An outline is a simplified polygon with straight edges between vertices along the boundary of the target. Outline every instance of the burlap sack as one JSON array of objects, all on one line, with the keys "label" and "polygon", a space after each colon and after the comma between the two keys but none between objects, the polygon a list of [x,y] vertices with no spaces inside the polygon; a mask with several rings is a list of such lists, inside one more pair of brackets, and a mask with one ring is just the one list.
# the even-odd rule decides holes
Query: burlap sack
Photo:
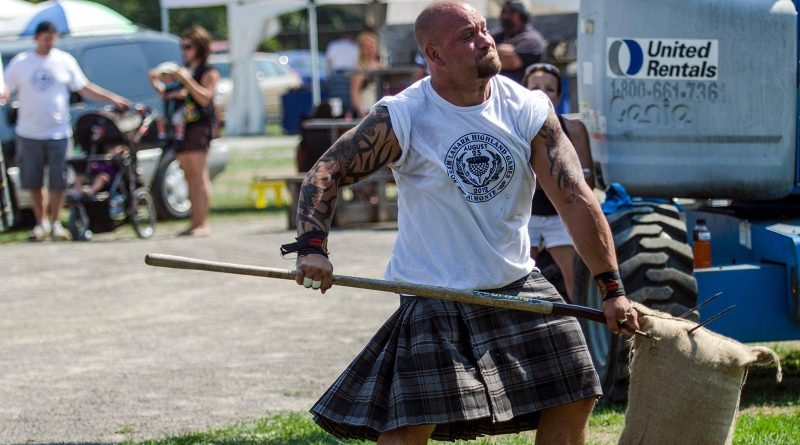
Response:
[{"label": "burlap sack", "polygon": [[687,333],[697,324],[637,304],[641,329],[653,335],[653,339],[638,336],[634,338],[630,369],[630,382],[624,428],[619,444],[642,445],[700,444],[718,445],[731,443],[741,391],[748,367],[753,364],[775,362],[777,366],[777,380],[781,381],[782,375],[778,356],[769,348],[747,346],[703,328]]}]

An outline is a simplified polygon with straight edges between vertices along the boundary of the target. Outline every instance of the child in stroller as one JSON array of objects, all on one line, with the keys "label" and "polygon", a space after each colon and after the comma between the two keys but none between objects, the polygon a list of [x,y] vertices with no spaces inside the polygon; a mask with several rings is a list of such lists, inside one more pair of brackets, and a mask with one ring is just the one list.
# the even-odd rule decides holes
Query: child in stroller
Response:
[{"label": "child in stroller", "polygon": [[94,195],[107,190],[113,180],[120,171],[118,158],[126,154],[127,149],[125,145],[112,145],[108,144],[105,149],[105,154],[110,158],[99,160],[92,160],[89,164],[88,173],[77,173],[68,193],[74,199],[79,199],[81,195]]},{"label": "child in stroller", "polygon": [[68,226],[73,240],[89,240],[93,233],[108,232],[128,221],[132,223],[135,233],[141,238],[151,238],[155,228],[155,209],[151,193],[142,183],[137,171],[136,148],[142,137],[146,134],[153,119],[150,110],[140,105],[127,113],[108,108],[84,114],[78,120],[75,133],[75,141],[85,152],[86,156],[71,158],[67,161],[79,173],[67,197],[70,213]]}]

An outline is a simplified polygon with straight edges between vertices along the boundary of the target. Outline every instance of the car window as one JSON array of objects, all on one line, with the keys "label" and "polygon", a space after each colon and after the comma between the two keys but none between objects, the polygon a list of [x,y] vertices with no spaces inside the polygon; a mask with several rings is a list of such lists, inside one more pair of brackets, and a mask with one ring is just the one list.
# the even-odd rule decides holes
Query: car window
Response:
[{"label": "car window", "polygon": [[180,48],[178,42],[143,42],[140,44],[148,62],[148,65],[152,68],[166,61],[172,61],[181,64],[182,56],[180,52]]},{"label": "car window", "polygon": [[231,64],[228,62],[213,62],[212,64],[219,72],[221,78],[230,78]]},{"label": "car window", "polygon": [[139,44],[124,44],[107,46],[91,47],[83,51],[80,58],[82,68],[89,79],[100,86],[113,92],[129,98],[136,98],[154,93],[148,79],[149,64]]}]

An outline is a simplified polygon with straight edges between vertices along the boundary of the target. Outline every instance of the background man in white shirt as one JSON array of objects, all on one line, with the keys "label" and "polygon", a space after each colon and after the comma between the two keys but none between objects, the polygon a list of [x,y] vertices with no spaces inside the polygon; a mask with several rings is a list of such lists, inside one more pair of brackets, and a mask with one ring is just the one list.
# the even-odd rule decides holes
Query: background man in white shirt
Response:
[{"label": "background man in white shirt", "polygon": [[[341,102],[341,106],[336,106],[335,109],[340,110],[348,110],[350,107],[350,77],[353,71],[357,69],[359,50],[352,33],[343,33],[341,37],[329,43],[326,50],[325,57],[326,63],[328,70],[328,77],[329,95],[330,99],[336,99]],[[335,112],[335,115],[341,115],[341,112]]]},{"label": "background man in white shirt", "polygon": [[[20,104],[18,122],[15,129],[17,153],[20,165],[22,188],[30,190],[36,224],[30,237],[36,240],[43,240],[50,236],[56,239],[68,239],[68,233],[59,221],[59,213],[62,206],[66,187],[66,154],[72,131],[69,109],[70,92],[77,92],[89,100],[109,102],[122,109],[126,109],[130,105],[130,101],[89,82],[73,56],[54,47],[57,40],[57,29],[51,22],[43,21],[37,27],[35,33],[36,48],[17,55],[11,61],[5,72],[5,81],[8,88],[7,94],[16,93]],[[48,166],[48,211],[46,219],[43,188],[44,166]]]},{"label": "background man in white shirt", "polygon": [[351,33],[345,33],[340,38],[330,42],[327,46],[325,56],[327,67],[329,71],[337,71],[341,70],[348,71],[356,69],[358,57],[358,47]]}]

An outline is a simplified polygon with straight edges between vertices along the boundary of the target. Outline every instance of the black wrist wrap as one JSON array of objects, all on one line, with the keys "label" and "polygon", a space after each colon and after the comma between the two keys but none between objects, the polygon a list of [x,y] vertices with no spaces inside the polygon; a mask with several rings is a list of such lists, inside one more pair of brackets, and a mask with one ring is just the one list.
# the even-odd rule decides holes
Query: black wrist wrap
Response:
[{"label": "black wrist wrap", "polygon": [[606,272],[593,276],[598,286],[602,301],[606,301],[618,297],[625,296],[625,291],[618,271],[613,271],[609,272]]},{"label": "black wrist wrap", "polygon": [[280,249],[281,252],[281,256],[296,252],[298,256],[303,256],[311,254],[319,254],[328,257],[330,252],[327,249],[327,233],[320,231],[310,231],[296,238],[296,242],[282,245]]}]

